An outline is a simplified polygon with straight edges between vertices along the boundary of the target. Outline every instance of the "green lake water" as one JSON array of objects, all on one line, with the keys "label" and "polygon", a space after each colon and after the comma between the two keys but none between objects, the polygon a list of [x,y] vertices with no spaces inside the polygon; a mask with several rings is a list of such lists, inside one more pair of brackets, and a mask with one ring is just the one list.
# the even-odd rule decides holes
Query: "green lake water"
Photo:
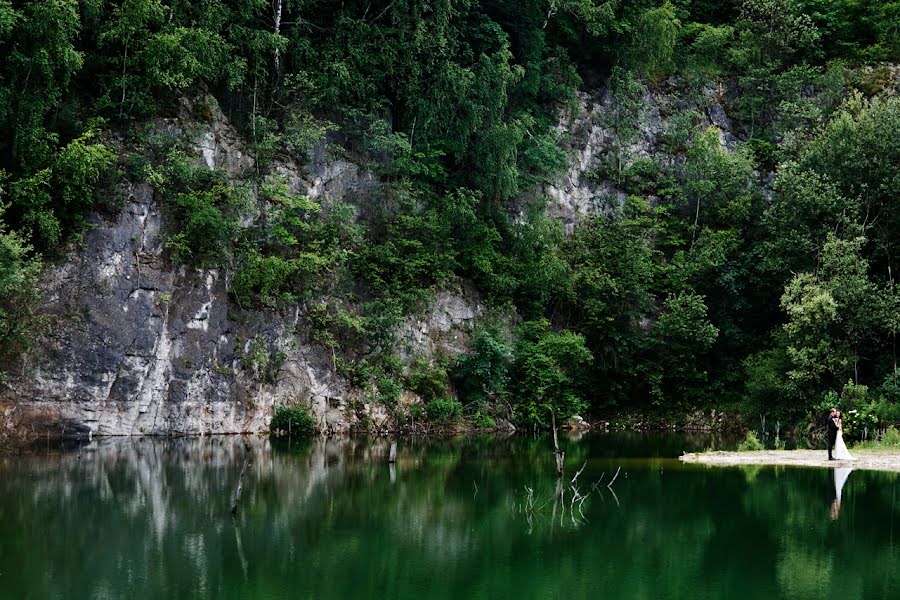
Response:
[{"label": "green lake water", "polygon": [[[400,440],[398,464],[388,465],[388,441],[359,438],[283,443],[256,438],[113,439],[64,450],[53,444],[28,456],[0,459],[0,599],[109,598],[355,598],[414,599],[515,598],[834,598],[900,598],[900,488],[897,474],[855,471],[848,475],[837,504],[834,472],[825,469],[719,468],[681,464],[674,458],[682,452],[730,445],[702,435],[597,435],[565,440],[568,473],[563,499],[558,496],[549,439],[524,436],[451,440]],[[230,516],[230,498],[247,454],[252,456],[237,517]],[[573,502],[569,479],[584,465],[575,485],[584,499]],[[611,490],[605,486],[620,468]]]}]

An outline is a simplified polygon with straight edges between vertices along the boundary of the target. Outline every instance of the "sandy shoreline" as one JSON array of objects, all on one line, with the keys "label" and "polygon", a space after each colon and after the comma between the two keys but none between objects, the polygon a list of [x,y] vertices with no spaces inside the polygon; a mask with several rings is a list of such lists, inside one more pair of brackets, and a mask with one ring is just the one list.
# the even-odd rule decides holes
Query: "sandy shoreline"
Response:
[{"label": "sandy shoreline", "polygon": [[715,451],[695,453],[687,453],[681,456],[680,460],[687,463],[696,463],[714,466],[730,466],[753,465],[833,468],[842,467],[850,467],[857,469],[900,472],[900,449],[878,450],[868,449],[864,450],[852,450],[855,461],[828,461],[825,450],[776,450],[741,452],[733,452]]}]

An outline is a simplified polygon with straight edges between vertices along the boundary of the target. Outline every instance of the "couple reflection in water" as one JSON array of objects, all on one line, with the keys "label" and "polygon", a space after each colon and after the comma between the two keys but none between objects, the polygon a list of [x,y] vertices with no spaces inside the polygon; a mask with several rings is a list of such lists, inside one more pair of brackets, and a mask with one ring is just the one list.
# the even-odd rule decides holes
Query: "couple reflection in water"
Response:
[{"label": "couple reflection in water", "polygon": [[831,520],[836,520],[839,515],[841,506],[842,490],[850,474],[854,469],[851,467],[840,467],[833,469],[834,475],[835,497],[831,505],[830,516]]},{"label": "couple reflection in water", "polygon": [[[826,419],[828,460],[853,460],[853,456],[849,452],[843,439],[843,423],[842,412],[835,408],[831,408]],[[849,467],[839,467],[834,469],[835,498],[832,502],[830,516],[832,520],[836,520],[839,515],[841,503],[842,489],[853,468]]]}]

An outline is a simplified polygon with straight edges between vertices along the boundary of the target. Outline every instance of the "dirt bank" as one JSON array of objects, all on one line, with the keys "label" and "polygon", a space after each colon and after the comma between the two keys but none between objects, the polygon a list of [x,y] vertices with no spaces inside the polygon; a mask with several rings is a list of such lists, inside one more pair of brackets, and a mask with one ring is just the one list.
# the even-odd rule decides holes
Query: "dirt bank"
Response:
[{"label": "dirt bank", "polygon": [[684,462],[721,466],[761,465],[834,468],[839,467],[851,467],[858,469],[900,472],[900,449],[871,449],[861,450],[857,449],[851,451],[855,459],[851,461],[827,460],[826,450],[777,450],[746,452],[734,452],[714,451],[698,453],[686,453],[679,458]]}]

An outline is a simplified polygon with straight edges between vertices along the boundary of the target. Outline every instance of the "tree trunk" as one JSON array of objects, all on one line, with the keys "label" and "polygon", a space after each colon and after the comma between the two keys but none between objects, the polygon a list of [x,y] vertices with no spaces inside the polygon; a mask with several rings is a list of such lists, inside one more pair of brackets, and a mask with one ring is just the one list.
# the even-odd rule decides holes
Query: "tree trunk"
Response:
[{"label": "tree trunk", "polygon": [[241,471],[235,493],[233,497],[231,511],[234,516],[237,512],[243,486],[243,481],[246,470],[250,463],[249,452]]},{"label": "tree trunk", "polygon": [[[282,17],[282,0],[275,0],[274,25],[274,33],[278,36],[280,33],[280,29]],[[277,46],[274,53],[274,62],[276,78],[280,69],[280,50]]]},{"label": "tree trunk", "polygon": [[122,91],[120,103],[120,118],[122,118],[124,110],[124,105],[126,97],[126,72],[128,53],[129,39],[126,38],[124,52],[122,72]]},{"label": "tree trunk", "polygon": [[551,419],[553,435],[554,451],[558,476],[562,479],[564,472],[564,463],[565,453],[560,451],[558,443],[557,427],[555,417],[555,410],[551,409]]}]

